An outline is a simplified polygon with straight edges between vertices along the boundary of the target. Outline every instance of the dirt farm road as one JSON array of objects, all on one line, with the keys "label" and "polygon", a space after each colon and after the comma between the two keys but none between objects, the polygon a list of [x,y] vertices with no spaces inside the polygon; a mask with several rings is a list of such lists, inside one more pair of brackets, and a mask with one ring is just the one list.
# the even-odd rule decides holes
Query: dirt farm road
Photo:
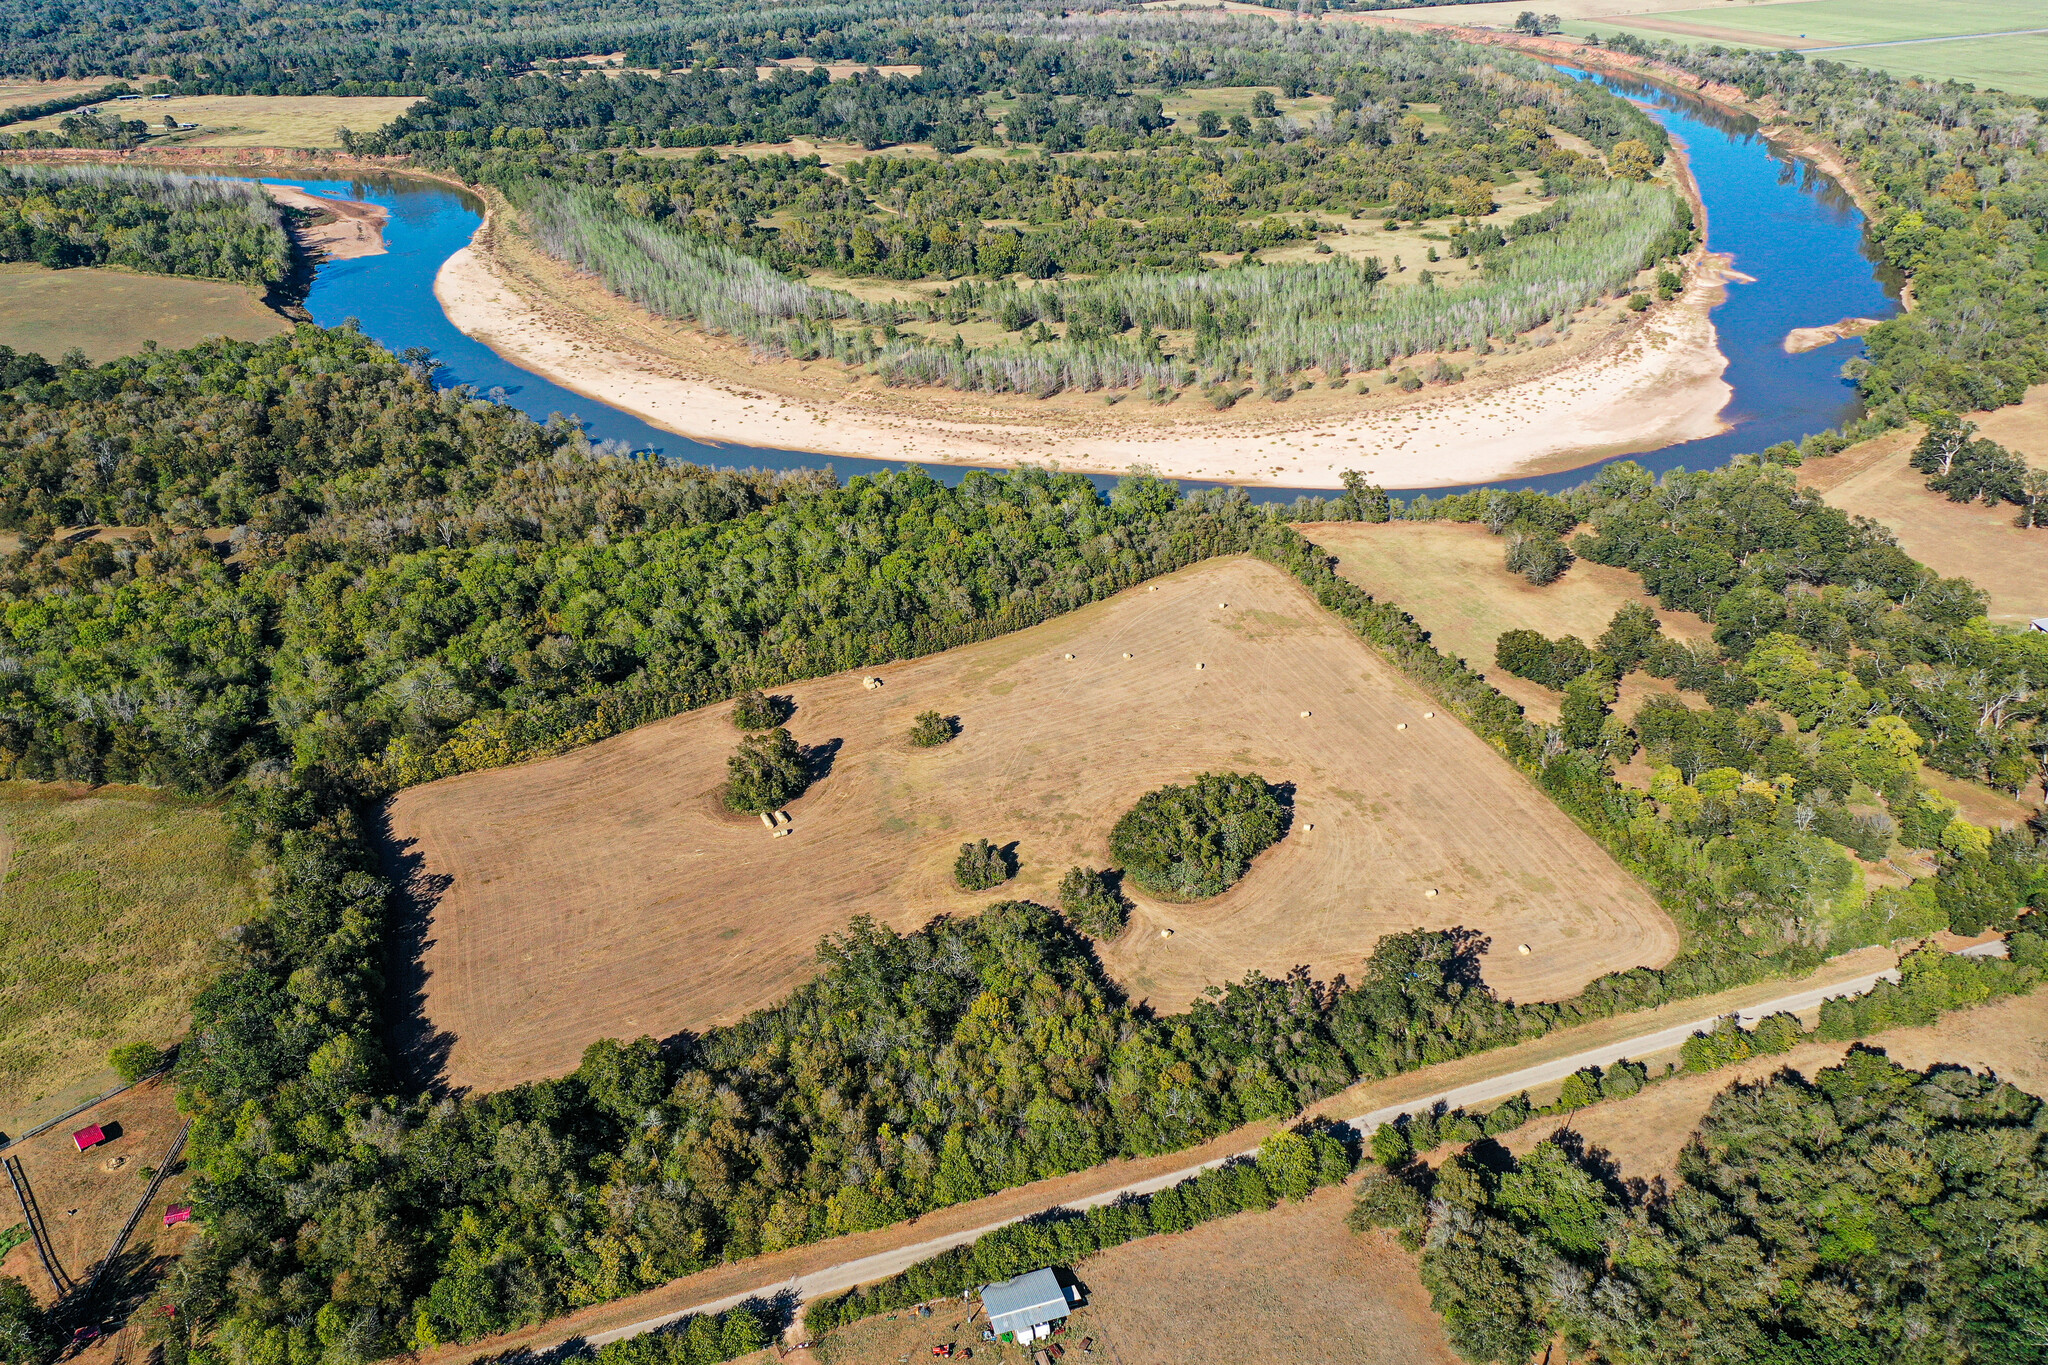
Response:
[{"label": "dirt farm road", "polygon": [[[775,1283],[762,1285],[608,1330],[588,1333],[582,1339],[593,1347],[655,1330],[690,1315],[722,1312],[744,1301],[792,1295],[806,1301],[890,1276],[921,1260],[968,1243],[1016,1219],[1007,1218],[827,1266]],[[1680,1046],[1692,1033],[1711,1029],[1720,1015],[1645,1032],[1583,1051],[1374,1110],[1347,1121],[1365,1135],[1380,1124],[1440,1102],[1454,1108],[1504,1098],[1560,1080],[1581,1068],[1648,1056]],[[1777,1012],[1803,1013],[1815,1010],[1826,998],[1867,992],[1880,979],[1898,980],[1896,969],[1859,975],[1733,1011],[1745,1025]],[[1124,1196],[1152,1193],[1257,1148],[1252,1146],[1162,1174],[1079,1195],[1057,1206],[1079,1210],[1113,1203]],[[1966,956],[2004,956],[2005,943],[1995,940],[1959,950]]]}]

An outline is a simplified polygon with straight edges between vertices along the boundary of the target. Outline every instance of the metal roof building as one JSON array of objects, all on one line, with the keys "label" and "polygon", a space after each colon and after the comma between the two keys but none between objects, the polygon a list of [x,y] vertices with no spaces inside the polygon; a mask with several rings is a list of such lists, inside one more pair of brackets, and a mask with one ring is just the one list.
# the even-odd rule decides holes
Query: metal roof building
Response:
[{"label": "metal roof building", "polygon": [[1008,1336],[1018,1342],[1028,1342],[1049,1334],[1050,1325],[1068,1316],[1072,1305],[1068,1293],[1050,1268],[1041,1268],[1004,1282],[984,1286],[980,1297],[989,1315],[990,1329],[999,1337]]}]

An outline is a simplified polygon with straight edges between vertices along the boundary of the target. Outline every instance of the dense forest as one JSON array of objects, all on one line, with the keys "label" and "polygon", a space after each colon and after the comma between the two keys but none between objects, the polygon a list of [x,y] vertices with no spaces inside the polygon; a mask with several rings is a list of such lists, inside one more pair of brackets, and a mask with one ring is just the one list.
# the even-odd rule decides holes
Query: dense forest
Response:
[{"label": "dense forest", "polygon": [[[2039,648],[1974,626],[1972,589],[1936,579],[1870,530],[1808,503],[1779,468],[1762,463],[1657,481],[1621,465],[1569,500],[1495,493],[1397,504],[1369,487],[1271,509],[1134,475],[1105,495],[1084,478],[1031,470],[944,485],[915,472],[868,478],[712,472],[593,451],[577,431],[429,384],[424,358],[394,358],[353,331],[306,328],[261,344],[221,343],[90,366],[0,355],[0,440],[9,451],[0,518],[23,542],[0,566],[0,643],[8,657],[0,752],[14,777],[140,780],[218,792],[271,866],[268,916],[236,937],[181,1058],[205,1237],[164,1291],[195,1334],[171,1354],[355,1361],[525,1322],[723,1259],[870,1226],[1111,1157],[1170,1151],[1344,1087],[1583,1021],[1811,966],[1826,951],[1938,928],[2001,925],[2048,896],[2035,834],[1980,830],[1937,804],[1899,753],[2011,785],[2014,761],[2038,763]],[[1282,568],[1525,769],[1674,909],[1692,946],[1667,969],[1622,972],[1559,1004],[1508,1004],[1483,986],[1483,942],[1460,930],[1392,936],[1352,981],[1249,977],[1175,1017],[1134,1010],[1060,913],[1024,903],[900,936],[859,924],[821,946],[822,975],[778,1006],[695,1039],[595,1046],[576,1075],[499,1094],[419,1098],[387,1055],[382,956],[390,894],[368,835],[392,787],[575,745],[684,707],[1013,630],[1207,555],[1248,550]],[[1560,727],[1539,727],[1401,613],[1344,582],[1289,520],[1462,516],[1542,535],[1588,521],[1582,555],[1641,567],[1665,600],[1704,607],[1721,628],[1714,648],[1668,657],[1638,620],[1597,641],[1600,677],[1645,659],[1720,706],[1616,719],[1595,689]],[[1849,853],[1877,839],[1865,806],[1937,868],[1910,887],[1857,895]],[[1640,743],[1682,780],[1647,794],[1612,776]],[[77,541],[64,528],[98,521],[141,527],[125,542]],[[1992,685],[2026,691],[1991,725],[1970,699]],[[1843,695],[1862,699],[1800,731],[1786,717]]]},{"label": "dense forest", "polygon": [[1679,1158],[1677,1185],[1644,1182],[1590,1154],[1569,1131],[1516,1159],[1491,1143],[1448,1158],[1437,1169],[1405,1165],[1367,1185],[1365,1222],[1395,1225],[1423,1245],[1423,1274],[1455,1347],[1472,1362],[1523,1362],[1556,1338],[1573,1354],[1633,1365],[1710,1361],[1765,1365],[1898,1361],[2012,1365],[2039,1360],[2048,1301],[2048,1184],[2042,1101],[1990,1075],[1947,1065],[1916,1072],[1860,1047],[1810,1080],[1788,1073],[1722,1091]]},{"label": "dense forest", "polygon": [[252,183],[127,167],[0,165],[0,261],[31,261],[53,268],[111,265],[158,273],[189,275],[263,286],[275,285],[291,272],[291,251],[279,209]]}]

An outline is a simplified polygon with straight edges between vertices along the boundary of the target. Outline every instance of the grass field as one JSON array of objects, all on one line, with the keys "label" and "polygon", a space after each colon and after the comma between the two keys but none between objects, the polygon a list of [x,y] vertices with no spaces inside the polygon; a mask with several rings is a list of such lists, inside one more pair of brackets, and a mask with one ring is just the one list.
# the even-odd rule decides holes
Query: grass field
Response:
[{"label": "grass field", "polygon": [[[1955,504],[1925,487],[1925,476],[1912,470],[1908,462],[1918,432],[1897,432],[1854,447],[1833,458],[1813,461],[1798,470],[1801,482],[1820,491],[1830,503],[1850,513],[1872,517],[1894,531],[1906,552],[1944,575],[1964,575],[1990,594],[1990,619],[2004,625],[2024,625],[2027,620],[2048,615],[2048,531],[2013,527],[2015,509],[2008,505]],[[2014,451],[2036,468],[2048,468],[2048,384],[2032,390],[2023,404],[1973,416],[1982,434]]]},{"label": "grass field", "polygon": [[1576,37],[1625,31],[1643,38],[1683,43],[1798,49],[1827,60],[1877,68],[1900,76],[1934,80],[1953,79],[2030,95],[2048,94],[2048,32],[2021,32],[2048,29],[2048,13],[2026,0],[1945,0],[1937,5],[1918,0],[1762,0],[1758,3],[1681,8],[1599,6],[1615,17],[1593,14],[1567,16],[1564,31]]},{"label": "grass field", "polygon": [[[1707,639],[1712,628],[1693,614],[1654,607],[1633,572],[1585,562],[1575,563],[1560,582],[1540,588],[1505,570],[1503,541],[1476,524],[1391,522],[1383,524],[1325,523],[1302,526],[1303,533],[1339,558],[1339,572],[1379,598],[1397,603],[1428,630],[1440,650],[1464,659],[1536,719],[1553,722],[1559,713],[1560,695],[1493,666],[1497,636],[1509,629],[1532,629],[1552,637],[1573,634],[1591,644],[1622,605],[1633,600],[1655,608],[1667,634],[1682,640]],[[1628,678],[1618,714],[1633,716],[1636,696],[1661,685],[1638,672]]]},{"label": "grass field", "polygon": [[169,349],[190,346],[210,335],[257,341],[289,330],[292,322],[264,305],[260,291],[232,283],[92,268],[53,270],[31,263],[0,264],[0,344],[54,359],[77,347],[95,362],[137,352],[150,339]]},{"label": "grass field", "polygon": [[[1515,999],[1562,997],[1603,971],[1669,959],[1678,935],[1644,890],[1492,750],[1409,685],[1287,577],[1253,560],[1213,561],[1016,635],[877,670],[887,686],[869,692],[852,673],[794,686],[793,734],[804,744],[838,747],[831,774],[791,807],[794,834],[774,841],[756,819],[724,815],[716,793],[737,738],[723,705],[668,720],[558,758],[404,791],[390,806],[391,833],[434,904],[423,927],[425,1018],[450,1041],[451,1082],[491,1088],[571,1069],[591,1039],[705,1027],[777,999],[807,974],[816,939],[866,912],[900,929],[1012,896],[1047,900],[1069,865],[1106,865],[1109,828],[1143,791],[1223,767],[1296,784],[1294,828],[1230,893],[1199,905],[1161,905],[1140,895],[1131,928],[1101,955],[1133,995],[1177,1011],[1208,984],[1309,963],[1320,977],[1355,970],[1382,934],[1423,925],[1472,925],[1495,938],[1488,980]],[[1021,874],[998,891],[971,897],[953,888],[950,865],[963,840],[1017,841]],[[905,737],[913,714],[931,707],[961,717],[961,737],[937,750],[912,750]]]},{"label": "grass field", "polygon": [[0,895],[0,1128],[15,1129],[62,1109],[50,1097],[83,1089],[89,1094],[111,1084],[104,1060],[110,1047],[138,1040],[170,1043],[184,1030],[190,995],[210,971],[210,950],[219,933],[253,914],[255,894],[246,862],[229,851],[226,822],[213,807],[145,790],[0,782],[0,832],[7,871]]},{"label": "grass field", "polygon": [[[344,127],[357,132],[373,131],[419,101],[416,97],[278,96],[193,95],[106,105],[102,111],[162,126],[165,118],[200,125],[192,130],[151,138],[150,146],[338,148],[341,144],[337,130]],[[64,115],[57,115],[13,126],[10,131],[30,129],[56,130]]]}]

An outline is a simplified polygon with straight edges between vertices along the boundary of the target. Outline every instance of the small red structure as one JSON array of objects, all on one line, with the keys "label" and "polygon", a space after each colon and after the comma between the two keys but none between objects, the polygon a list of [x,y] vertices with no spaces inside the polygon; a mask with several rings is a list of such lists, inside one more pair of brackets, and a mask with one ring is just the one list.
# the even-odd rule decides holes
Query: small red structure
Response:
[{"label": "small red structure", "polygon": [[94,1123],[71,1134],[78,1150],[82,1152],[101,1144],[106,1141],[106,1134],[100,1125]]},{"label": "small red structure", "polygon": [[188,1222],[192,1217],[192,1210],[190,1206],[169,1206],[164,1215],[164,1226],[168,1228],[178,1224]]}]

